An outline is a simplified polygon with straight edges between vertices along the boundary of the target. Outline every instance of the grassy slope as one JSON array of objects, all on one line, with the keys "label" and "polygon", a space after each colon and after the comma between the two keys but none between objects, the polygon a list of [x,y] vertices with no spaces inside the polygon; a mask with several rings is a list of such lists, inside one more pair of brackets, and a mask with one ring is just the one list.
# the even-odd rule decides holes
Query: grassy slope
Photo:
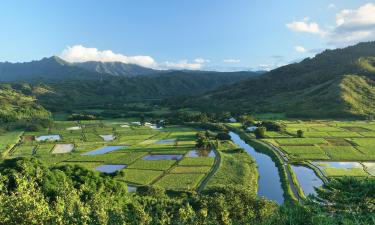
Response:
[{"label": "grassy slope", "polygon": [[[253,78],[207,93],[199,98],[186,101],[184,106],[194,106],[206,110],[216,109],[257,113],[262,112],[281,112],[285,113],[290,117],[340,118],[357,117],[363,117],[369,114],[375,114],[375,106],[373,102],[374,91],[372,87],[374,82],[375,76],[374,58],[375,54],[375,42],[368,42],[342,49],[332,50],[328,50],[320,54],[313,58],[306,59],[299,63],[292,64],[273,70],[262,76]],[[355,74],[359,76],[351,75]]]}]

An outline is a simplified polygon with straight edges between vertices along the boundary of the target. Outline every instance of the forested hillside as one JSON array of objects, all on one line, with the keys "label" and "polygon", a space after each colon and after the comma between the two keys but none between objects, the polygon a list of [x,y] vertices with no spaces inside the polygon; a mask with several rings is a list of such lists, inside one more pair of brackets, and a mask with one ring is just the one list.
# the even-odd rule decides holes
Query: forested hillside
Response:
[{"label": "forested hillside", "polygon": [[226,87],[222,87],[217,90],[206,94],[196,99],[187,101],[185,105],[198,107],[208,110],[212,109],[219,110],[239,110],[245,112],[285,112],[288,116],[293,117],[364,117],[375,114],[374,100],[375,98],[373,85],[375,78],[374,55],[375,57],[375,42],[368,42],[341,49],[331,50],[327,50],[317,55],[313,58],[306,59],[301,62],[288,65],[274,70],[259,77],[251,78]]},{"label": "forested hillside", "polygon": [[14,89],[9,85],[0,85],[0,122],[11,122],[20,120],[43,119],[50,117],[50,113],[40,105],[36,103],[36,99],[30,96],[28,96]]}]

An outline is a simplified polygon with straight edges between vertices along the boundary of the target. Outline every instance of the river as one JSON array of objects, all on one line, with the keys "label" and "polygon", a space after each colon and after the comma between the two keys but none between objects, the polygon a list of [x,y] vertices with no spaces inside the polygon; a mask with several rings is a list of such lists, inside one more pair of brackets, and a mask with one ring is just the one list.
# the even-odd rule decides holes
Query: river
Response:
[{"label": "river", "polygon": [[229,132],[230,135],[233,142],[242,148],[250,155],[254,158],[257,164],[258,168],[259,177],[258,184],[258,196],[267,198],[267,199],[275,201],[279,204],[281,204],[285,201],[283,196],[284,192],[278,170],[275,163],[272,161],[271,157],[263,153],[257,151],[243,140],[234,132]]}]

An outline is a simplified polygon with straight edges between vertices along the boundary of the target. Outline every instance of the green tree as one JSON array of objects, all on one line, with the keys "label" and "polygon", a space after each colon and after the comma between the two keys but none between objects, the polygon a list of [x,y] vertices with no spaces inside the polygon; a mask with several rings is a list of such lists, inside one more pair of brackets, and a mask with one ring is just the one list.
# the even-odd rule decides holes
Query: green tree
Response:
[{"label": "green tree", "polygon": [[266,127],[258,127],[254,132],[254,133],[256,137],[257,138],[259,139],[267,137],[266,136]]},{"label": "green tree", "polygon": [[297,137],[299,138],[303,138],[304,136],[304,131],[302,130],[297,130]]}]

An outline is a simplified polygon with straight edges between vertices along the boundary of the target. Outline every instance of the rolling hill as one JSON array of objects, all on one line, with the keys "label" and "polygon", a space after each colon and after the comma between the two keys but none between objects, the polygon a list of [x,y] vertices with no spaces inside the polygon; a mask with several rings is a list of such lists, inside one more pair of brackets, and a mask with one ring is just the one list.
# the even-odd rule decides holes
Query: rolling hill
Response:
[{"label": "rolling hill", "polygon": [[194,106],[206,110],[226,110],[248,112],[284,112],[290,117],[319,118],[361,118],[375,114],[375,42],[367,42],[345,48],[333,50],[327,50],[317,55],[313,58],[308,58],[300,62],[278,68],[258,77],[254,77],[234,84],[219,88],[194,99],[185,101],[184,106]]}]

